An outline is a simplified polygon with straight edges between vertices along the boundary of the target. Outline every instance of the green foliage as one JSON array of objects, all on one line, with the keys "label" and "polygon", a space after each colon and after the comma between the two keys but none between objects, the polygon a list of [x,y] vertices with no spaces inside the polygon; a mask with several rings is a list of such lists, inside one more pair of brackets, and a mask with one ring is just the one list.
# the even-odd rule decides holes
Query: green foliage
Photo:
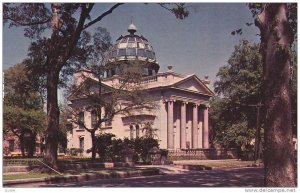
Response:
[{"label": "green foliage", "polygon": [[109,158],[111,158],[110,155],[110,149],[112,145],[113,137],[114,139],[115,135],[110,133],[103,133],[105,134],[101,134],[96,137],[97,142],[96,146],[96,150],[99,155],[100,159],[103,161],[104,161]]},{"label": "green foliage", "polygon": [[83,153],[83,149],[81,148],[71,148],[66,150],[67,154],[71,155],[72,156],[77,156]]},{"label": "green foliage", "polygon": [[[4,116],[3,114],[4,122],[4,129],[8,129],[8,130],[12,129],[29,130],[33,131],[35,133],[40,133],[43,131],[45,124],[45,115],[44,111],[40,110],[25,110],[22,108],[4,105]],[[16,132],[20,134],[21,131]]]},{"label": "green foliage", "polygon": [[43,107],[40,94],[37,89],[35,83],[29,78],[33,75],[28,72],[26,67],[24,63],[20,63],[22,64],[17,64],[4,71],[4,105],[12,106],[16,106],[25,109],[42,109]]},{"label": "green foliage", "polygon": [[150,150],[154,147],[159,147],[158,141],[156,139],[148,138],[140,138],[132,139],[124,138],[124,140],[115,138],[115,135],[110,133],[105,133],[97,136],[97,153],[98,153],[101,160],[102,161],[112,161],[114,162],[123,161],[125,156],[127,155],[129,151],[133,151],[133,160],[134,162],[138,162],[143,161],[141,162],[146,163],[149,161],[148,158],[148,154]]},{"label": "green foliage", "polygon": [[[28,156],[33,156],[35,148],[36,135],[40,135],[43,133],[46,123],[46,115],[43,109],[42,97],[37,88],[35,83],[30,78],[31,74],[27,70],[24,64],[18,64],[4,71],[4,93],[3,122],[4,120],[3,129],[4,137],[10,132],[19,138],[22,155],[25,156],[25,149],[29,150],[28,151]],[[26,137],[24,136],[29,134],[30,138]]]},{"label": "green foliage", "polygon": [[210,117],[212,128],[212,134],[215,142],[226,148],[234,147],[244,151],[251,149],[251,141],[255,138],[256,115],[256,108],[250,105],[256,105],[261,101],[262,79],[262,65],[261,56],[259,53],[259,45],[255,44],[253,45],[249,45],[248,41],[244,40],[237,46],[228,61],[228,65],[221,67],[217,75],[220,79],[214,83],[215,91],[219,96],[213,97],[211,102]]},{"label": "green foliage", "polygon": [[149,123],[146,123],[144,127],[142,129],[143,132],[145,133],[143,137],[145,138],[149,138],[153,139],[158,138],[157,134],[155,133],[158,129],[152,127],[152,124],[148,122]]},{"label": "green foliage", "polygon": [[[148,155],[149,151],[153,148],[155,147],[159,148],[158,140],[151,138],[137,138],[132,140],[134,140],[134,151],[136,155],[136,157],[140,159],[143,163],[147,163],[149,162]],[[140,161],[136,159],[135,161]]]},{"label": "green foliage", "polygon": [[27,71],[24,64],[18,64],[4,71],[4,109],[3,107],[4,134],[11,132],[18,137],[22,144],[23,138],[25,133],[28,133],[34,138],[30,140],[35,140],[35,135],[43,133],[46,121],[46,115],[43,109],[43,105],[40,94],[32,81],[30,81],[30,75]]}]

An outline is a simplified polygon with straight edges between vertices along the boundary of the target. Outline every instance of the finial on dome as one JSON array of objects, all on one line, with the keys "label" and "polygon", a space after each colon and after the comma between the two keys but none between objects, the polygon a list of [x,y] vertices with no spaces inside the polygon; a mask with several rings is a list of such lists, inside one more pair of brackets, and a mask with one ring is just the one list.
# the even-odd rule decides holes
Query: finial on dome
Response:
[{"label": "finial on dome", "polygon": [[131,18],[131,23],[128,28],[128,32],[132,35],[134,35],[134,34],[137,30],[136,26],[134,25],[132,20]]}]

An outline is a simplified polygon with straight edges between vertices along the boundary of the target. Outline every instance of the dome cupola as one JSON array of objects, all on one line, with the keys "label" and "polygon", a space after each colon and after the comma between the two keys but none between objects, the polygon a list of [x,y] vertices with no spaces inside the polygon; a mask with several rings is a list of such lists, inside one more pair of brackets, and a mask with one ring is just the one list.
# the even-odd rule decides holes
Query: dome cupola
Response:
[{"label": "dome cupola", "polygon": [[117,66],[122,65],[122,61],[125,62],[136,61],[140,62],[142,67],[147,68],[148,72],[153,71],[147,75],[153,75],[153,73],[157,73],[159,69],[159,65],[156,61],[155,53],[152,47],[147,39],[141,35],[136,35],[137,30],[136,26],[132,23],[128,26],[128,30],[129,34],[122,36],[122,35],[117,39],[115,44],[110,52],[109,58],[108,61],[108,65],[113,64],[117,64]]}]

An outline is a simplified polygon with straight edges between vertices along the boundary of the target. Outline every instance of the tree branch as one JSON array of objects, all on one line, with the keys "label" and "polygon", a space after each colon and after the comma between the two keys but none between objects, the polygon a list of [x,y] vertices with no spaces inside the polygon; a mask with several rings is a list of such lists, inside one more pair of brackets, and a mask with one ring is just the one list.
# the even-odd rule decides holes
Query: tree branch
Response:
[{"label": "tree branch", "polygon": [[22,22],[18,20],[14,19],[10,17],[5,17],[4,15],[3,19],[5,20],[9,20],[21,26],[29,26],[38,25],[45,24],[51,21],[51,18],[48,18],[48,19],[44,21],[28,22]]},{"label": "tree branch", "polygon": [[114,5],[108,10],[99,16],[95,19],[85,25],[84,24],[83,30],[87,29],[89,27],[95,23],[100,21],[106,16],[112,13],[113,9],[114,10],[121,5],[125,3],[118,3]]},{"label": "tree branch", "polygon": [[81,4],[82,10],[82,12],[81,12],[78,24],[69,45],[68,44],[68,49],[66,49],[65,55],[62,62],[61,61],[60,68],[62,68],[70,57],[71,53],[74,49],[77,43],[81,33],[84,29],[83,30],[84,23],[90,12],[93,7],[94,4],[90,4],[88,8],[85,7],[86,4]]}]

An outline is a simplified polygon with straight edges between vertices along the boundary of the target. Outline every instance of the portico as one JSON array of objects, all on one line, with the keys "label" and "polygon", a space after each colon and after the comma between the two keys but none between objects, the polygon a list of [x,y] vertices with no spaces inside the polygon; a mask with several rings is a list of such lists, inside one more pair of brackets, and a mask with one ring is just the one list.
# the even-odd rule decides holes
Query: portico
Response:
[{"label": "portico", "polygon": [[[167,149],[176,149],[175,144],[180,144],[180,149],[188,149],[209,148],[209,132],[208,128],[209,124],[208,115],[208,111],[209,107],[207,103],[182,101],[178,100],[170,99],[172,100],[165,100],[165,105],[167,109]],[[176,140],[175,130],[179,131],[179,136]],[[180,124],[177,123],[179,119]],[[179,126],[181,128],[176,128]]]}]

